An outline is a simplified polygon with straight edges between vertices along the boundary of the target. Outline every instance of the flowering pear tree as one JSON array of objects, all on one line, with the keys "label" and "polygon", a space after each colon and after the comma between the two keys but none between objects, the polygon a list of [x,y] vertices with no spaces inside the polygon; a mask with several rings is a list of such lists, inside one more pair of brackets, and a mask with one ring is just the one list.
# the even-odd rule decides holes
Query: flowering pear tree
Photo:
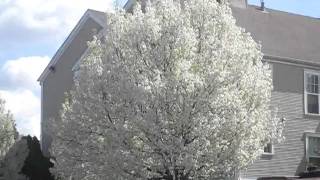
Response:
[{"label": "flowering pear tree", "polygon": [[131,14],[120,10],[108,14],[104,39],[97,38],[89,44],[90,51],[80,65],[80,70],[76,73],[74,89],[67,96],[60,119],[53,120],[52,127],[53,142],[51,152],[56,161],[53,171],[61,177],[80,179],[147,179],[151,180],[224,179],[234,177],[239,170],[246,168],[262,151],[265,144],[281,139],[283,124],[273,115],[270,102],[272,87],[270,71],[267,64],[263,63],[260,47],[244,30],[237,26],[227,3],[208,0],[187,0],[182,3],[174,0],[156,0],[142,8],[138,3]]},{"label": "flowering pear tree", "polygon": [[1,161],[10,148],[14,143],[17,135],[17,132],[15,126],[14,120],[12,114],[5,109],[5,101],[0,98],[0,159]]}]

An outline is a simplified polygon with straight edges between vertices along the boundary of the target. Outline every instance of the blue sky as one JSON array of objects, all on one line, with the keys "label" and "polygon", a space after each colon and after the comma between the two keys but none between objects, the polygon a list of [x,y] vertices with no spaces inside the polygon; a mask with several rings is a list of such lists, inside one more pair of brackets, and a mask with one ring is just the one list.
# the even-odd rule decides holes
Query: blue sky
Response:
[{"label": "blue sky", "polygon": [[[39,137],[40,129],[40,86],[36,80],[45,67],[64,40],[80,18],[87,8],[103,11],[107,11],[111,9],[113,5],[112,0],[27,0],[0,0],[0,77],[0,94],[7,102],[7,106],[15,116],[19,132],[23,134],[31,134]],[[320,0],[265,0],[266,7],[314,17],[320,17]],[[261,0],[249,0],[249,3],[259,5]],[[122,5],[125,0],[119,0]]]},{"label": "blue sky", "polygon": [[40,135],[40,87],[37,79],[52,57],[81,17],[88,8],[103,11],[111,11],[113,4],[113,0],[46,0],[0,0],[0,92],[0,96],[6,100],[7,109],[11,111],[15,117],[18,131],[22,134]]},{"label": "blue sky", "polygon": [[[308,16],[320,18],[320,0],[264,0],[265,4],[267,8],[275,9],[294,13]],[[248,0],[248,2],[249,4],[260,5],[260,0]]]}]

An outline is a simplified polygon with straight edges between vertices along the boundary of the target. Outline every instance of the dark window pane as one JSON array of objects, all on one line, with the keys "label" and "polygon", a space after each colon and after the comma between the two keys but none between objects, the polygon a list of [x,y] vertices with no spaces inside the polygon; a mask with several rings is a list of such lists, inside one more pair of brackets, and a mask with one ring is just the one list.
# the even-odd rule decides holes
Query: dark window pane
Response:
[{"label": "dark window pane", "polygon": [[320,166],[320,158],[315,157],[311,157],[310,159],[309,157],[309,164],[312,164],[312,166],[316,166],[318,169]]},{"label": "dark window pane", "polygon": [[308,94],[307,97],[307,103],[308,113],[317,114],[319,114],[319,108],[318,95],[314,95]]},{"label": "dark window pane", "polygon": [[269,143],[264,147],[264,153],[272,153],[272,145],[273,144]]},{"label": "dark window pane", "polygon": [[312,85],[307,85],[309,86],[308,89],[309,87],[308,92],[318,94],[318,85],[310,84]]},{"label": "dark window pane", "polygon": [[313,86],[314,86],[313,90],[315,90],[312,92],[317,93],[318,93],[318,76],[317,75],[313,75],[314,81]]},{"label": "dark window pane", "polygon": [[313,88],[311,84],[307,84],[307,92],[312,93],[313,92],[312,88]]},{"label": "dark window pane", "polygon": [[308,156],[316,156],[320,157],[320,138],[318,137],[309,137],[308,148]]},{"label": "dark window pane", "polygon": [[306,83],[307,92],[314,93],[319,93],[319,77],[318,75],[308,74],[307,75],[307,85]]},{"label": "dark window pane", "polygon": [[308,73],[307,76],[307,83],[310,84],[312,83],[312,75]]}]

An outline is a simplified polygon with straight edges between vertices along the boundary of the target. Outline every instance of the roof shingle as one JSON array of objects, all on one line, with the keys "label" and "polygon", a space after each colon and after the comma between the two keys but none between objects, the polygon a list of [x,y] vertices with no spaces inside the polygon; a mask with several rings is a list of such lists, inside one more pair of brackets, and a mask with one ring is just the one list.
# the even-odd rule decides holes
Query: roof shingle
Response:
[{"label": "roof shingle", "polygon": [[233,7],[232,9],[238,25],[246,29],[247,32],[250,32],[254,39],[262,44],[262,50],[266,55],[279,57],[296,59],[314,63],[320,63],[320,19],[299,15],[285,12],[269,9],[265,11],[261,11],[259,7],[249,5],[247,8],[239,8]]}]

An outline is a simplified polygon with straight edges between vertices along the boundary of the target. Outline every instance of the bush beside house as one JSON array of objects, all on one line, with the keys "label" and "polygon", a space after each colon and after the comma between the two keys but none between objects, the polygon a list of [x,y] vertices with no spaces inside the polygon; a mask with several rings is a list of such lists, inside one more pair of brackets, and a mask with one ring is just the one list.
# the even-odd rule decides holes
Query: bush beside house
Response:
[{"label": "bush beside house", "polygon": [[37,138],[29,136],[24,136],[14,144],[4,158],[3,162],[1,164],[1,168],[0,172],[2,172],[4,179],[17,180],[26,180],[24,179],[33,180],[54,180],[54,178],[49,171],[49,168],[53,167],[53,165],[48,158],[44,157],[41,151],[39,142]]},{"label": "bush beside house", "polygon": [[20,173],[21,170],[24,165],[24,162],[29,152],[27,143],[26,139],[21,139],[17,141],[16,141],[6,154],[4,158],[1,163],[1,170],[3,178],[3,179],[8,180],[22,180],[27,179],[25,178],[27,177]]},{"label": "bush beside house", "polygon": [[24,163],[24,165],[21,172],[31,179],[32,180],[44,180],[42,179],[48,180],[52,180],[54,179],[52,175],[50,174],[49,169],[49,168],[53,167],[53,163],[50,162],[49,158],[44,157],[42,153],[40,148],[40,144],[37,138],[28,136],[24,138],[27,140],[29,151],[29,153]]}]

